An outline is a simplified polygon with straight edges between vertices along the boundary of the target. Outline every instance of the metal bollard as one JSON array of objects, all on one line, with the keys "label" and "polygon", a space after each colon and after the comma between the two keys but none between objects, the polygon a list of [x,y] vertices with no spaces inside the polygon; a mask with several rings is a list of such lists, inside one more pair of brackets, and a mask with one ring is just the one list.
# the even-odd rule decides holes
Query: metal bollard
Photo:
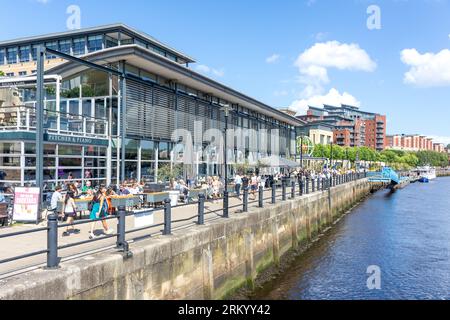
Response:
[{"label": "metal bollard", "polygon": [[258,206],[259,208],[263,208],[263,202],[264,190],[263,186],[259,186],[258,201]]},{"label": "metal bollard", "polygon": [[125,206],[119,206],[118,209],[118,213],[117,217],[118,221],[117,228],[117,235],[116,248],[119,249],[124,249],[125,240],[126,224],[126,210]]},{"label": "metal bollard", "polygon": [[171,203],[170,199],[166,199],[164,202],[164,228],[163,235],[171,235]]},{"label": "metal bollard", "polygon": [[243,212],[248,212],[248,197],[249,191],[248,193],[248,188],[246,188],[248,187],[244,188],[243,193]]},{"label": "metal bollard", "polygon": [[229,218],[229,195],[228,190],[226,190],[224,191],[223,208],[223,218]]},{"label": "metal bollard", "polygon": [[282,181],[282,201],[286,201],[287,200],[286,191],[286,184],[287,182],[285,178],[283,178]]},{"label": "metal bollard", "polygon": [[58,253],[58,214],[50,214],[48,217],[47,228],[48,226],[47,235],[47,269],[54,269],[58,268],[59,264]]},{"label": "metal bollard", "polygon": [[303,177],[299,179],[299,196],[303,196],[304,188],[304,186]]},{"label": "metal bollard", "polygon": [[205,195],[203,194],[199,194],[198,199],[198,224],[200,225],[204,225],[204,215],[205,199]]},{"label": "metal bollard", "polygon": [[310,192],[310,179],[308,178],[306,178],[306,183],[305,190],[306,192],[304,193],[309,194]]},{"label": "metal bollard", "polygon": [[312,191],[314,194],[315,190],[315,183],[316,185],[315,180],[314,178],[312,181]]},{"label": "metal bollard", "polygon": [[271,199],[271,203],[274,204],[276,203],[276,185],[275,180],[272,184],[272,190]]},{"label": "metal bollard", "polygon": [[294,199],[295,197],[295,193],[296,189],[295,191],[296,183],[294,179],[291,183],[291,199]]}]

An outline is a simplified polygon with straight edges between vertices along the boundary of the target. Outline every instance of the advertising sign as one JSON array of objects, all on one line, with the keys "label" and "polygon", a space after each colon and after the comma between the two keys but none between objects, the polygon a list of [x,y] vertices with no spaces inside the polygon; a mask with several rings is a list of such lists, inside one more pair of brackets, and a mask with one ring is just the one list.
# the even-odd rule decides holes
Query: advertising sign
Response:
[{"label": "advertising sign", "polygon": [[38,215],[40,196],[40,188],[34,188],[16,187],[14,193],[14,201],[13,220],[19,222],[36,222],[38,219]]}]

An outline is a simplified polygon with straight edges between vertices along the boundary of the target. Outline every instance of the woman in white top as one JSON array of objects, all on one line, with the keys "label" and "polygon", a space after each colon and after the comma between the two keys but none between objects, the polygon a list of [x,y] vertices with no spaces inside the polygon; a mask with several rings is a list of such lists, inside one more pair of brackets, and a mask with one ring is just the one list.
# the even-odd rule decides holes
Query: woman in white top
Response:
[{"label": "woman in white top", "polygon": [[77,210],[74,199],[74,193],[70,191],[65,195],[63,210],[65,218],[66,217],[68,225],[65,232],[63,233],[63,237],[66,237],[70,235],[70,231],[68,230],[72,230],[74,234],[79,234],[80,230],[74,228],[73,224],[74,220],[76,217],[76,212]]}]

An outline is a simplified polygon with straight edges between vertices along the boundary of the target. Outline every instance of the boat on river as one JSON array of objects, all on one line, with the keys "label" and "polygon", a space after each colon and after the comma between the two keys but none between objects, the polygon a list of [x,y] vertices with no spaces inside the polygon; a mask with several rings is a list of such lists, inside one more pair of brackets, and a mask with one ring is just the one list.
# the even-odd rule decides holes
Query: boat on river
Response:
[{"label": "boat on river", "polygon": [[417,173],[419,177],[419,182],[424,183],[428,183],[433,180],[437,178],[436,172],[435,168],[433,168],[429,166],[423,166],[425,167],[420,167],[415,170]]}]

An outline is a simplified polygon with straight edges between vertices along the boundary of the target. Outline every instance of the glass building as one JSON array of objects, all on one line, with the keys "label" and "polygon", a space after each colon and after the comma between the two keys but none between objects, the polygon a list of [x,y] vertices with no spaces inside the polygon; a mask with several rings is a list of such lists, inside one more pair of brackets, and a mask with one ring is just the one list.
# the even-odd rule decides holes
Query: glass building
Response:
[{"label": "glass building", "polygon": [[[124,179],[155,181],[166,180],[169,173],[187,177],[223,174],[223,166],[218,161],[223,151],[218,148],[211,148],[205,138],[211,130],[218,129],[221,133],[225,128],[225,107],[229,108],[228,128],[238,130],[228,141],[227,148],[233,138],[242,142],[227,149],[230,163],[241,161],[252,163],[269,156],[288,158],[295,157],[296,127],[303,125],[299,120],[200,74],[189,68],[195,61],[191,58],[134,29],[119,24],[23,39],[0,42],[0,70],[11,77],[0,78],[0,186],[33,184],[36,178],[35,132],[36,124],[36,71],[37,46],[41,45],[122,72],[123,78],[87,67],[52,54],[46,54],[44,129],[44,179],[48,186],[73,180],[81,181],[92,180],[98,183],[116,183]],[[194,162],[188,166],[185,161],[179,161],[180,155],[186,156],[185,144],[176,136],[182,130],[190,133],[194,143]]]}]

